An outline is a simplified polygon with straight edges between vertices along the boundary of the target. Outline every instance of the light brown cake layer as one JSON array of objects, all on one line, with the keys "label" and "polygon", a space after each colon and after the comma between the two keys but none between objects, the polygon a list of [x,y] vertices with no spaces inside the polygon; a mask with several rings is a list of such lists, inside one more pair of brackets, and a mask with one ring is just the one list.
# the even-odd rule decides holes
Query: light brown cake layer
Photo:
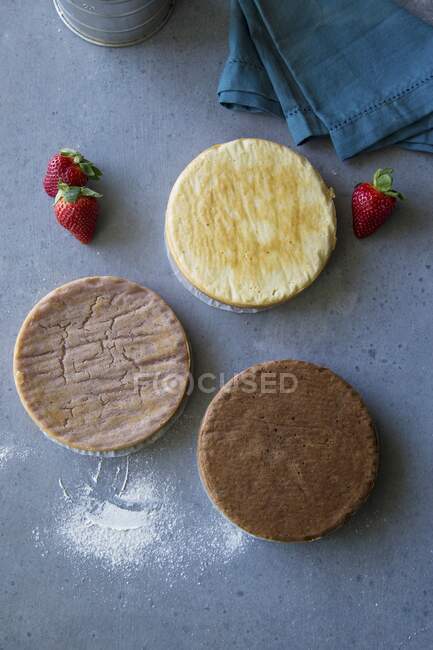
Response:
[{"label": "light brown cake layer", "polygon": [[165,234],[169,254],[182,276],[196,289],[209,298],[223,304],[243,308],[260,308],[273,306],[292,298],[315,280],[327,262],[336,242],[336,220],[332,189],[327,186],[308,160],[287,147],[269,141],[247,138],[214,146],[203,152],[186,167],[173,186],[167,207]]},{"label": "light brown cake layer", "polygon": [[18,393],[28,413],[42,430],[62,444],[82,450],[99,452],[121,450],[151,440],[170,420],[181,405],[187,389],[190,366],[190,354],[184,330],[171,308],[155,292],[127,280],[109,276],[83,278],[57,288],[36,304],[24,321],[16,342],[14,358],[14,374]]},{"label": "light brown cake layer", "polygon": [[199,433],[198,462],[202,481],[211,499],[222,513],[247,532],[266,539],[281,541],[305,541],[319,538],[342,524],[365,500],[373,487],[378,469],[379,454],[378,443],[373,423],[361,398],[347,383],[328,369],[299,361],[277,361],[257,365],[236,376],[222,388],[208,408]]}]

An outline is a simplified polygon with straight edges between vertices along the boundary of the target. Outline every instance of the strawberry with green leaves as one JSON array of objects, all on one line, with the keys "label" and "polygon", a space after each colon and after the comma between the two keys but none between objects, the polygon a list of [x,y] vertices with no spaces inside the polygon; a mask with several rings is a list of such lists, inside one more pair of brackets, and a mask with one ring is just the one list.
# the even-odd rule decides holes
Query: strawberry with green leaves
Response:
[{"label": "strawberry with green leaves", "polygon": [[363,238],[372,234],[387,221],[395,209],[398,199],[404,200],[404,196],[399,192],[393,189],[393,170],[389,168],[377,170],[373,179],[373,183],[366,183],[358,184],[355,188],[352,197],[352,205],[353,227],[355,235],[359,238]]},{"label": "strawberry with green leaves", "polygon": [[102,176],[102,172],[91,162],[84,158],[79,152],[64,148],[50,159],[44,179],[43,185],[46,192],[50,197],[55,197],[58,190],[59,182],[65,183],[72,186],[85,186],[89,180],[97,180]]},{"label": "strawberry with green leaves", "polygon": [[54,209],[58,223],[74,235],[82,244],[88,244],[92,240],[96,227],[99,211],[99,205],[97,199],[102,197],[102,195],[86,187],[76,186],[70,186],[64,183],[60,182],[55,200]]}]

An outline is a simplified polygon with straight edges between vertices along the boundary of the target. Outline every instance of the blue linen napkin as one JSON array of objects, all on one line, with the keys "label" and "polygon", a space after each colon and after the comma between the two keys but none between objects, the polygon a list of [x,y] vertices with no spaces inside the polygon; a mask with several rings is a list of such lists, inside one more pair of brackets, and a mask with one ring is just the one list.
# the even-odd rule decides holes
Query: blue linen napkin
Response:
[{"label": "blue linen napkin", "polygon": [[218,92],[220,104],[235,110],[266,111],[285,118],[294,143],[299,144],[314,136],[329,135],[339,156],[346,159],[364,150],[395,144],[414,150],[433,152],[433,28],[392,0],[232,0],[228,58],[221,77]]}]

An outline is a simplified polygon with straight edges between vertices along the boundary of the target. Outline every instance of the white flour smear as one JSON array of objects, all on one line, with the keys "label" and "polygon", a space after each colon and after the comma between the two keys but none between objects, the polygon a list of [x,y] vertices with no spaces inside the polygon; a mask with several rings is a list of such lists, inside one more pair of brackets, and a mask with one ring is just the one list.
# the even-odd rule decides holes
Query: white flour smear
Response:
[{"label": "white flour smear", "polygon": [[0,468],[6,466],[6,464],[15,459],[23,459],[29,454],[29,450],[25,449],[21,449],[16,447],[12,447],[0,446]]},{"label": "white flour smear", "polygon": [[12,457],[13,453],[12,454],[12,449],[8,447],[0,447],[0,467],[1,467],[6,464],[7,461]]},{"label": "white flour smear", "polygon": [[[60,479],[59,483],[63,498],[58,516],[56,533],[66,554],[88,560],[99,560],[111,569],[127,571],[143,567],[162,569],[167,580],[187,575],[192,571],[202,573],[207,567],[226,564],[244,552],[249,538],[210,507],[204,524],[187,503],[184,510],[174,498],[174,486],[164,478],[158,478],[148,470],[144,476],[133,478],[126,473],[122,488],[108,499],[102,499],[97,493],[98,468],[96,476],[78,490],[73,491]],[[33,535],[37,544],[43,548],[40,530],[35,528]],[[113,483],[120,473],[113,470]]]}]

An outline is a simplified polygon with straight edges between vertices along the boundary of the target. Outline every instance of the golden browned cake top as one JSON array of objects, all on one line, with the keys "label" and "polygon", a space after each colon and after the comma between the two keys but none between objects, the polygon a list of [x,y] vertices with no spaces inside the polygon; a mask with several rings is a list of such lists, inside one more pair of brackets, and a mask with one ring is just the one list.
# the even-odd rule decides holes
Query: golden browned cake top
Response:
[{"label": "golden browned cake top", "polygon": [[36,304],[23,323],[15,345],[14,370],[16,385],[23,404],[32,418],[45,433],[65,445],[79,450],[101,452],[125,449],[151,440],[170,420],[179,408],[186,392],[190,363],[189,349],[183,328],[171,308],[155,292],[127,280],[109,276],[83,278],[59,287]]},{"label": "golden browned cake top", "polygon": [[175,183],[168,202],[165,235],[170,256],[187,281],[210,298],[226,304],[241,307],[262,307],[271,306],[291,298],[311,283],[324,267],[335,245],[336,235],[336,224],[332,190],[328,188],[308,160],[288,148],[269,141],[254,139],[241,139],[212,147],[203,152],[187,166]]},{"label": "golden browned cake top", "polygon": [[328,369],[298,361],[278,361],[256,365],[233,378],[216,396],[207,410],[199,435],[198,460],[201,477],[209,496],[223,513],[236,524],[253,535],[276,541],[305,541],[318,538],[342,524],[366,499],[374,484],[378,467],[378,443],[372,421],[359,395],[344,381]]}]

